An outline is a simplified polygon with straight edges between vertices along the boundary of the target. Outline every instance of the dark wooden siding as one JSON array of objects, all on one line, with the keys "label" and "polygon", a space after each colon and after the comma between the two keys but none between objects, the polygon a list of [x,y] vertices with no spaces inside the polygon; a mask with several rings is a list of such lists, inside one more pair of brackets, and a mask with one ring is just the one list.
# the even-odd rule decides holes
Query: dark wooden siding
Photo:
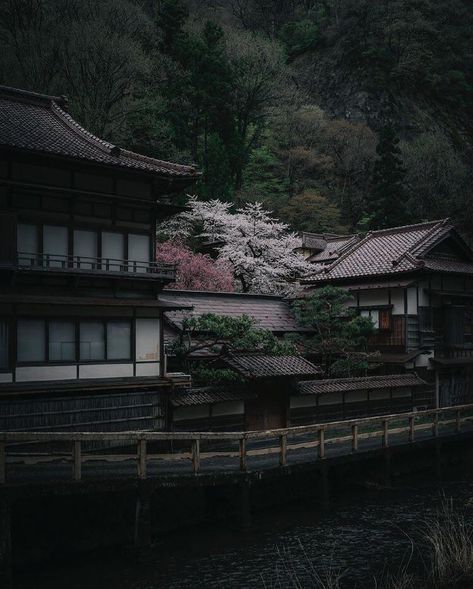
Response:
[{"label": "dark wooden siding", "polygon": [[66,396],[49,398],[45,397],[19,400],[0,400],[0,431],[96,431],[107,432],[133,430],[159,430],[164,428],[165,418],[165,408],[164,395],[158,392],[145,392],[141,391],[86,395],[75,393],[73,397]]}]

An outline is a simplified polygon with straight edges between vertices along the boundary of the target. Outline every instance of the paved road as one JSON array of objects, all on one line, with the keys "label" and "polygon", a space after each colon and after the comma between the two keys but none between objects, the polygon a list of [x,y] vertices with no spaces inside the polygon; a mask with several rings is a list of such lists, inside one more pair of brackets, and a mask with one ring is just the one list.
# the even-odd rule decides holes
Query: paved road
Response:
[{"label": "paved road", "polygon": [[[22,462],[13,456],[7,454],[7,483],[40,483],[48,481],[63,481],[70,480],[72,476],[71,461],[65,459],[37,464],[30,464]],[[122,478],[137,478],[137,458],[122,459],[111,453],[107,460],[94,458],[93,454],[83,454],[82,480],[108,479],[117,477]],[[204,474],[223,473],[238,473],[240,468],[238,452],[238,444],[207,452],[205,446],[201,446],[200,472]],[[279,447],[276,440],[247,441],[247,472],[265,471],[279,466]],[[176,451],[173,455],[174,459],[157,459],[152,456],[152,448],[149,449],[150,456],[147,463],[147,476],[172,478],[173,475],[181,477],[187,474],[192,477],[192,464],[189,451]],[[292,448],[290,446],[314,443],[314,434],[304,434],[287,440],[287,466],[313,462],[318,459],[318,449],[314,447],[304,447]],[[352,454],[351,442],[332,444],[329,437],[325,445],[325,459]],[[380,448],[382,444],[381,437],[359,440],[358,452],[361,453]],[[389,446],[399,446],[409,444],[407,431],[399,434],[389,434]],[[416,431],[415,442],[432,439],[432,429]],[[439,428],[439,438],[450,436],[455,433],[454,427],[449,425]],[[252,451],[273,449],[272,453],[252,455]],[[463,427],[462,432],[473,432],[473,424]],[[223,451],[221,456],[216,455],[218,451]],[[340,435],[349,435],[347,430]],[[235,454],[228,457],[228,452]],[[223,455],[225,449],[227,454]]]}]

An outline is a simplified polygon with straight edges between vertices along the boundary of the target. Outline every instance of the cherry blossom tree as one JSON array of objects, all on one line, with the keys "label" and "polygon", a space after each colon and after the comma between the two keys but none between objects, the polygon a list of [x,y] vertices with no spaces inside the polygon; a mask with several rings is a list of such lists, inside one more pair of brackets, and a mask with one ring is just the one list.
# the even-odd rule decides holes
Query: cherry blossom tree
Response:
[{"label": "cherry blossom tree", "polygon": [[188,209],[165,222],[161,227],[161,232],[169,236],[177,236],[188,241],[194,238],[215,244],[217,260],[231,266],[234,277],[243,292],[286,294],[295,289],[297,278],[313,268],[295,251],[300,245],[300,239],[296,234],[289,231],[288,226],[274,218],[262,207],[261,203],[248,203],[232,213],[231,204],[217,200],[201,201],[192,196],[188,203]]},{"label": "cherry blossom tree", "polygon": [[207,290],[231,292],[234,291],[234,281],[231,267],[219,260],[214,260],[208,255],[199,253],[195,253],[180,240],[172,241],[169,240],[158,244],[156,250],[156,258],[158,262],[178,264],[176,281],[168,287],[174,289],[197,290]]}]

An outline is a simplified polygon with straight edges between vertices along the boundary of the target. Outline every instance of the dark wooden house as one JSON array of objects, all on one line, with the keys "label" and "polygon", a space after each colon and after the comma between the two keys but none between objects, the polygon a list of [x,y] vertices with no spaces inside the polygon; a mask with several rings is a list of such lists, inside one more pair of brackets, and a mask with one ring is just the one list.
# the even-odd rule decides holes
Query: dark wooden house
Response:
[{"label": "dark wooden house", "polygon": [[164,398],[183,378],[167,374],[163,341],[163,312],[174,305],[159,300],[160,291],[175,278],[175,267],[154,262],[156,222],[174,211],[173,197],[191,185],[198,176],[195,168],[161,161],[128,151],[101,139],[84,129],[68,113],[65,99],[0,86],[0,429],[147,429],[163,427],[166,419]]},{"label": "dark wooden house", "polygon": [[352,236],[319,238],[318,249],[308,258],[314,265],[314,273],[303,281],[308,292],[328,284],[341,286],[354,296],[350,304],[362,315],[371,318],[375,331],[370,342],[372,349],[381,351],[381,356],[373,360],[381,365],[381,374],[416,372],[424,379],[436,384],[435,402],[438,406],[470,402],[473,398],[473,298],[473,252],[449,220],[436,221],[370,232],[364,236]]}]

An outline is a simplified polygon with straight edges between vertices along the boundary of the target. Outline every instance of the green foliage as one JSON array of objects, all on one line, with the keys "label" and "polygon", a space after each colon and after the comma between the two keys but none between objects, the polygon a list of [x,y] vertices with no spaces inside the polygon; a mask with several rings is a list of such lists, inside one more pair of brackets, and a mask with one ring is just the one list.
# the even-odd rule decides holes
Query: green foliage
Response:
[{"label": "green foliage", "polygon": [[296,348],[293,342],[276,338],[269,330],[258,328],[255,320],[247,315],[236,317],[221,316],[214,314],[204,314],[199,316],[185,318],[179,335],[173,343],[171,349],[184,369],[202,377],[207,382],[212,374],[215,378],[219,374],[227,383],[230,377],[219,369],[217,373],[205,369],[204,373],[202,368],[196,367],[192,359],[193,354],[202,350],[206,350],[218,356],[230,352],[262,352],[266,354],[278,356],[296,353]]},{"label": "green foliage", "polygon": [[262,202],[271,206],[280,202],[286,198],[289,190],[289,182],[284,173],[283,167],[281,163],[268,146],[263,145],[254,150],[249,157],[249,161],[245,169],[242,189],[239,193],[239,197],[245,200]]},{"label": "green foliage", "polygon": [[384,127],[380,132],[377,150],[378,158],[375,164],[373,174],[373,187],[367,203],[370,217],[370,224],[372,229],[378,229],[405,224],[408,220],[406,201],[407,197],[404,185],[406,171],[403,166],[399,145],[399,140],[391,127]]},{"label": "green foliage", "polygon": [[348,227],[342,225],[340,219],[341,215],[339,207],[327,197],[313,190],[307,190],[302,193],[289,199],[286,204],[278,211],[287,223],[301,231],[305,231],[322,233],[326,232],[345,233]]},{"label": "green foliage", "polygon": [[315,291],[310,297],[296,301],[293,306],[296,317],[301,325],[314,330],[314,335],[306,337],[303,341],[306,352],[317,356],[324,367],[327,376],[349,376],[361,374],[368,369],[368,339],[373,330],[373,325],[370,319],[357,315],[355,310],[346,307],[352,298],[347,291],[339,287],[331,286],[326,286]]},{"label": "green foliage", "polygon": [[[337,232],[346,229],[388,226],[449,215],[471,235],[473,115],[473,11],[465,0],[237,0],[220,3],[217,11],[213,0],[160,0],[151,3],[132,0],[5,0],[0,3],[0,78],[3,84],[68,97],[71,113],[87,128],[109,140],[154,157],[198,165],[203,174],[196,191],[202,199],[261,200],[296,229]],[[395,129],[402,142],[384,138],[387,124]],[[375,131],[382,129],[377,157]]]},{"label": "green foliage", "polygon": [[280,38],[284,45],[289,57],[292,58],[315,47],[318,37],[318,28],[312,20],[306,18],[300,21],[286,23],[282,28],[280,32]]},{"label": "green foliage", "polygon": [[191,372],[195,383],[201,386],[230,385],[235,385],[245,382],[242,376],[236,372],[230,369],[218,368],[211,368],[199,366],[198,364],[194,364]]}]

